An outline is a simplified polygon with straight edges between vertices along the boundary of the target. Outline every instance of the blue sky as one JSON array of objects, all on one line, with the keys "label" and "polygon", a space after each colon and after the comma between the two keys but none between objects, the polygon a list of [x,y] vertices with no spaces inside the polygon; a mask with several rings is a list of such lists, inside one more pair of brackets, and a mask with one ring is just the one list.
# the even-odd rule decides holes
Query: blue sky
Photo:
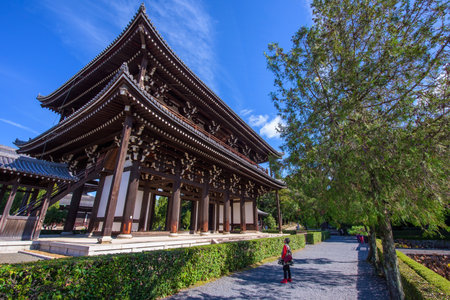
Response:
[{"label": "blue sky", "polygon": [[[267,69],[264,54],[269,42],[278,42],[285,48],[290,47],[290,39],[299,27],[311,23],[311,11],[307,0],[211,0],[207,1],[193,0],[146,0],[147,13],[160,33],[181,59],[214,91],[257,132],[277,150],[282,142],[275,129],[279,119],[268,94],[273,90],[273,76]],[[37,94],[47,95],[64,83],[113,41],[132,18],[142,1],[108,1],[104,0],[90,1],[78,0],[70,1],[0,1],[0,35],[2,39],[0,50],[0,144],[11,146],[16,138],[27,140],[55,125],[60,120],[57,115],[41,107],[36,99]]]}]

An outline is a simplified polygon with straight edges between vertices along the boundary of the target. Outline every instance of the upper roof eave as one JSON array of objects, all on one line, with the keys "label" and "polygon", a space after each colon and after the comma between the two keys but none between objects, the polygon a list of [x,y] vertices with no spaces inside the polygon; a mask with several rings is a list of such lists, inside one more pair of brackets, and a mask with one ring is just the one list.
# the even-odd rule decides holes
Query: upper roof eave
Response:
[{"label": "upper roof eave", "polygon": [[56,90],[47,96],[42,96],[40,95],[36,98],[41,102],[41,106],[51,109],[50,104],[58,98],[57,96],[70,86],[73,86],[74,82],[84,73],[89,71],[94,65],[109,54],[110,51],[127,36],[134,24],[136,24],[142,19],[168,53],[172,56],[173,60],[177,62],[187,74],[193,78],[216,102],[219,105],[224,109],[244,128],[256,138],[267,150],[270,154],[278,158],[282,158],[282,153],[276,150],[271,146],[243,120],[239,116],[193,72],[184,63],[176,54],[162,37],[152,23],[146,13],[145,5],[141,4],[140,8],[126,27],[114,41],[69,80]]}]

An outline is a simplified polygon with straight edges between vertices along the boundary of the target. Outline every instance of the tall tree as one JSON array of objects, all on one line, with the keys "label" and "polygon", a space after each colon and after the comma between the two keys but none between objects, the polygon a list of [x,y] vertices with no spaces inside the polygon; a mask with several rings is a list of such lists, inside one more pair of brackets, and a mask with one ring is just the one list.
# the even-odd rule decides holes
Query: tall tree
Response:
[{"label": "tall tree", "polygon": [[382,240],[387,281],[391,299],[404,299],[393,240],[391,221],[402,220],[432,228],[444,226],[445,210],[448,206],[449,142],[448,138],[449,126],[450,71],[449,50],[450,35],[448,15],[449,5],[447,1],[367,0],[352,1],[316,0],[312,2],[313,14],[313,26],[301,28],[294,36],[292,49],[286,52],[277,44],[271,44],[267,53],[268,67],[274,73],[276,90],[271,96],[286,124],[281,130],[285,141],[284,148],[289,154],[285,162],[289,167],[290,176],[300,180],[306,178],[315,185],[315,194],[330,206],[335,203],[334,211],[344,207],[355,215],[359,215],[369,225],[377,225]]}]

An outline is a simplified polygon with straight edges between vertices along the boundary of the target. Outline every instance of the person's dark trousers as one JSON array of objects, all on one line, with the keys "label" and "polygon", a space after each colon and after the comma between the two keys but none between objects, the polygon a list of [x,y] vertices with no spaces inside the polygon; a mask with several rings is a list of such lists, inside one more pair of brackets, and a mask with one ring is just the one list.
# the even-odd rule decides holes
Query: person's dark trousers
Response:
[{"label": "person's dark trousers", "polygon": [[291,274],[290,267],[289,265],[284,265],[283,268],[284,275],[284,279],[288,279],[288,278],[290,279],[291,278]]}]

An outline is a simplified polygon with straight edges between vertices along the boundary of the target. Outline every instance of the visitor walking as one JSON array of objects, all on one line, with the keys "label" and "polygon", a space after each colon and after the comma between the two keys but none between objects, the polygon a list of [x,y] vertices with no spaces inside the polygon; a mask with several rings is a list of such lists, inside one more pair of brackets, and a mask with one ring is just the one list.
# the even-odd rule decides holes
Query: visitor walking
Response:
[{"label": "visitor walking", "polygon": [[292,282],[291,275],[290,266],[293,265],[291,249],[289,245],[290,241],[289,237],[284,240],[284,244],[279,263],[283,265],[284,279],[280,282],[283,283]]}]

